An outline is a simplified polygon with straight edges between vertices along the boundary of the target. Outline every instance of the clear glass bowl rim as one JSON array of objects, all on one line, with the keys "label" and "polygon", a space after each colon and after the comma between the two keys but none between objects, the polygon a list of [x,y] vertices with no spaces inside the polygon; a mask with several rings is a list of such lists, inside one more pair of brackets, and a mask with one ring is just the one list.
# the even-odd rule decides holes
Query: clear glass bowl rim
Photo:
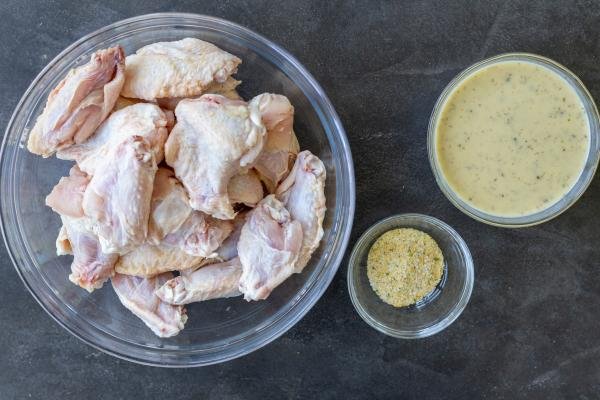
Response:
[{"label": "clear glass bowl rim", "polygon": [[[581,80],[571,71],[560,63],[546,57],[532,53],[520,52],[512,52],[495,55],[477,62],[466,68],[453,78],[444,89],[435,103],[429,122],[427,143],[430,166],[438,185],[448,200],[462,212],[478,221],[495,226],[509,228],[527,227],[543,223],[560,215],[573,205],[584,193],[593,180],[600,158],[599,144],[600,140],[600,116],[593,98]],[[575,90],[583,94],[582,100],[591,112],[586,112],[588,118],[596,122],[590,125],[590,150],[582,173],[570,191],[560,200],[549,207],[533,214],[517,217],[502,217],[487,213],[473,207],[459,197],[444,179],[442,171],[438,164],[435,143],[436,125],[446,100],[457,86],[479,69],[492,64],[511,60],[519,60],[537,63],[545,66],[551,70],[559,70],[571,79],[574,84],[567,81]],[[592,160],[591,169],[586,170],[587,163]]]},{"label": "clear glass bowl rim", "polygon": [[[294,56],[256,32],[235,23],[219,18],[205,15],[190,13],[165,12],[142,15],[114,22],[84,36],[67,47],[45,66],[28,87],[15,108],[6,128],[0,151],[0,178],[3,183],[13,183],[5,165],[14,162],[16,151],[8,155],[9,140],[20,137],[21,131],[14,135],[23,106],[33,93],[40,90],[37,86],[47,73],[66,56],[82,47],[91,40],[114,29],[145,24],[169,23],[175,25],[184,20],[196,22],[212,29],[221,29],[269,48],[270,56],[284,60],[297,73],[301,76],[310,91],[306,95],[317,112],[322,123],[330,128],[339,150],[332,155],[342,156],[341,170],[336,170],[336,201],[344,207],[346,216],[334,219],[333,224],[338,226],[331,248],[331,258],[323,267],[310,287],[299,295],[299,299],[289,311],[267,326],[221,348],[182,354],[182,360],[170,349],[160,349],[163,353],[112,337],[101,344],[94,336],[82,331],[78,321],[63,321],[31,286],[19,264],[24,259],[17,242],[13,248],[13,238],[7,232],[10,228],[12,232],[19,227],[9,228],[7,224],[8,206],[14,206],[14,196],[10,197],[4,187],[0,196],[0,228],[8,254],[23,284],[42,308],[61,326],[73,335],[90,346],[113,356],[140,364],[163,367],[195,367],[219,363],[243,356],[264,346],[278,338],[298,322],[317,302],[331,282],[337,271],[344,255],[350,237],[355,207],[355,180],[351,151],[343,126],[332,104],[319,84]],[[119,346],[119,351],[105,345],[114,344]],[[345,181],[343,188],[340,181],[343,177]],[[19,147],[17,142],[9,145]]]},{"label": "clear glass bowl rim", "polygon": [[[403,339],[416,339],[428,337],[438,333],[450,326],[461,314],[468,303],[471,296],[474,284],[474,263],[469,249],[463,238],[448,224],[434,217],[416,213],[404,213],[387,217],[371,225],[361,236],[355,244],[348,263],[347,280],[348,289],[352,303],[360,316],[365,322],[378,331],[393,337]],[[430,225],[434,225],[440,228],[457,244],[465,261],[464,265],[466,278],[459,299],[450,313],[444,318],[432,325],[420,330],[407,330],[392,328],[381,323],[364,308],[356,292],[353,276],[355,269],[360,267],[359,260],[363,258],[364,253],[370,251],[364,245],[374,231],[389,222],[398,223],[398,227],[403,226],[402,222],[409,218],[416,219]]]}]

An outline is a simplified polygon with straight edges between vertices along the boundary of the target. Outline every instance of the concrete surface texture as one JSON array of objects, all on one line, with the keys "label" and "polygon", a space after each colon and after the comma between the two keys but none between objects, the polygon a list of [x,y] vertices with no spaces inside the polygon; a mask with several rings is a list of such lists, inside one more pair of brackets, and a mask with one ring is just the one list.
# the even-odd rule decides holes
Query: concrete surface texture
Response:
[{"label": "concrete surface texture", "polygon": [[561,62],[577,74],[596,98],[600,98],[600,3],[589,1],[489,1],[467,2],[423,1],[167,1],[35,1],[5,0],[0,3],[0,73],[0,126],[5,127],[19,98],[37,73],[62,49],[85,34],[123,18],[159,11],[182,11],[214,15],[245,25],[287,48],[314,74],[333,102],[345,126],[353,151],[357,184],[357,209],[350,246],[369,225],[393,213],[418,212],[438,217],[453,226],[469,244],[476,264],[476,282],[471,300],[462,316],[448,329],[435,337],[417,341],[400,341],[373,331],[354,312],[346,288],[347,255],[330,287],[310,313],[279,340],[243,358],[216,366],[181,371],[139,366],[105,355],[77,340],[57,325],[35,302],[20,281],[4,248],[0,248],[0,399],[102,399],[167,398],[171,399],[356,398],[456,399],[475,398],[596,398],[600,392],[600,245],[600,180],[596,178],[577,204],[555,220],[533,228],[510,230],[490,227],[470,219],[451,205],[439,191],[429,167],[426,148],[427,123],[435,100],[448,81],[463,68],[484,57],[510,51],[536,52]]}]

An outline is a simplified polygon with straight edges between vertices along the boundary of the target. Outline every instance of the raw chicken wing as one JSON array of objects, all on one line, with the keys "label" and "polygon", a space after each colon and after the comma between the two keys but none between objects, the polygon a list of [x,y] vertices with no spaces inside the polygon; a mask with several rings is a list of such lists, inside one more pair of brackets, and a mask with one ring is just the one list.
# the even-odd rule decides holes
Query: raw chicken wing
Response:
[{"label": "raw chicken wing", "polygon": [[91,61],[70,71],[67,75],[50,94],[43,112],[38,118],[29,136],[27,147],[30,152],[47,157],[51,155],[57,150],[66,148],[72,145],[84,142],[106,118],[112,109],[119,95],[125,79],[124,53],[120,45],[107,49],[98,51],[91,56]]},{"label": "raw chicken wing", "polygon": [[241,295],[238,289],[239,281],[242,271],[242,267],[238,258],[235,258],[230,261],[208,265],[190,273],[183,274],[168,281],[156,291],[156,295],[164,301],[168,303],[180,305],[213,299],[233,297]]},{"label": "raw chicken wing", "polygon": [[74,257],[71,267],[71,273],[69,276],[69,280],[90,292],[101,287],[105,281],[109,279],[114,273],[114,266],[118,258],[118,254],[110,254],[103,251],[97,236],[86,228],[83,218],[74,218],[66,216],[62,216],[62,221],[65,228],[71,250]]},{"label": "raw chicken wing", "polygon": [[189,193],[191,207],[221,219],[232,219],[235,215],[227,191],[228,183],[233,176],[251,165],[261,151],[266,130],[260,120],[257,109],[241,101],[231,100],[219,95],[204,95],[195,100],[181,100],[176,109],[177,123],[171,132],[165,146],[165,159]]},{"label": "raw chicken wing", "polygon": [[116,272],[123,274],[146,277],[152,276],[169,271],[180,271],[198,267],[207,263],[210,259],[191,255],[185,252],[178,247],[173,247],[162,244],[154,245],[147,243],[135,248],[133,251],[119,257],[115,267]]},{"label": "raw chicken wing", "polygon": [[258,204],[256,208],[251,211],[242,230],[238,245],[238,253],[243,269],[239,285],[240,292],[244,293],[244,298],[249,301],[254,300],[266,299],[274,288],[280,284],[292,274],[299,254],[302,242],[302,229],[299,222],[293,221],[289,213],[281,202],[273,195],[269,195]]},{"label": "raw chicken wing", "polygon": [[154,43],[141,48],[136,53],[126,58],[126,80],[122,92],[122,96],[142,99],[152,101],[158,98],[175,97],[190,97],[199,95],[205,92],[206,88],[214,82],[223,83],[236,71],[241,60],[210,43],[193,38],[186,38],[178,41]]},{"label": "raw chicken wing", "polygon": [[116,111],[104,122],[90,139],[83,143],[58,152],[57,157],[63,159],[76,161],[81,170],[89,174],[93,174],[99,164],[103,162],[117,146],[127,139],[136,136],[143,137],[150,146],[157,164],[163,160],[163,149],[168,133],[167,128],[169,121],[169,116],[155,104],[138,103]]},{"label": "raw chicken wing", "polygon": [[277,189],[277,194],[283,202],[294,220],[299,222],[302,226],[303,235],[302,248],[296,265],[295,272],[301,272],[308,262],[312,254],[316,250],[323,235],[322,225],[326,208],[324,189],[326,175],[325,168],[321,160],[308,151],[304,151],[299,154],[292,170],[288,176]]},{"label": "raw chicken wing", "polygon": [[256,104],[259,110],[263,124],[267,130],[267,138],[263,150],[256,161],[255,167],[270,193],[274,193],[277,186],[284,177],[288,174],[295,157],[299,150],[299,146],[295,135],[293,129],[294,108],[285,96],[275,94],[265,93],[254,98],[251,102]]},{"label": "raw chicken wing", "polygon": [[71,267],[70,280],[90,292],[101,287],[106,280],[112,276],[118,255],[103,252],[97,236],[86,227],[86,218],[81,216],[83,194],[89,181],[88,177],[74,166],[70,172],[70,176],[62,178],[52,192],[46,199],[46,204],[61,214],[62,226],[56,242],[58,255],[73,254],[74,258]]},{"label": "raw chicken wing", "polygon": [[155,157],[148,142],[142,136],[131,136],[118,145],[101,162],[97,167],[83,197],[83,209],[90,222],[89,226],[99,237],[103,252],[125,254],[144,242],[146,238],[154,176],[157,169]]},{"label": "raw chicken wing", "polygon": [[143,278],[119,274],[116,274],[112,279],[112,285],[119,299],[123,305],[139,318],[159,337],[171,337],[178,334],[184,327],[187,317],[185,309],[181,306],[176,306],[164,302],[153,292],[174,276],[170,273],[165,273],[152,278]]}]

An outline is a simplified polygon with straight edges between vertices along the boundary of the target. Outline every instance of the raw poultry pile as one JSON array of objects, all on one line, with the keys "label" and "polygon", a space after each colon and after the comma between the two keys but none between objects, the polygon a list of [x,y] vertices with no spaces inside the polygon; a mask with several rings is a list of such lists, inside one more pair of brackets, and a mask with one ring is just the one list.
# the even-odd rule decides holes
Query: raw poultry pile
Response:
[{"label": "raw poultry pile", "polygon": [[185,304],[219,298],[243,295],[247,301],[266,299],[276,286],[305,267],[323,235],[325,167],[310,151],[300,151],[293,129],[294,108],[285,96],[265,93],[244,102],[235,89],[241,83],[232,77],[242,60],[202,40],[188,38],[178,41],[151,44],[126,57],[120,45],[95,52],[88,63],[72,70],[53,91],[29,136],[28,150],[38,155],[76,161],[67,177],[62,177],[45,201],[61,217],[62,225],[56,243],[58,255],[73,254],[70,281],[91,292],[110,280],[119,300],[160,337],[176,336],[187,320]]}]

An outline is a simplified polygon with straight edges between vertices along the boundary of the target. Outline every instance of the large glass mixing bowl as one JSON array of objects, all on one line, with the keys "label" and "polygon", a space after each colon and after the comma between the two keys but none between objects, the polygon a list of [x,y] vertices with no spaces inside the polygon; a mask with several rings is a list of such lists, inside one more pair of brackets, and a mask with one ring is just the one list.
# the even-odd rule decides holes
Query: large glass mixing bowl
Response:
[{"label": "large glass mixing bowl", "polygon": [[[244,355],[265,345],[280,336],[302,318],[322,295],[336,273],[348,241],[354,212],[355,190],[352,159],[344,129],[333,107],[320,86],[298,61],[284,50],[256,33],[225,20],[193,14],[166,13],[141,16],[114,23],[81,39],[67,48],[45,67],[22,97],[8,125],[1,149],[0,199],[2,231],[10,255],[23,282],[42,307],[61,325],[78,338],[103,351],[131,361],[160,366],[199,366],[221,362]],[[120,43],[129,55],[140,47],[154,42],[178,40],[185,37],[196,37],[213,43],[243,60],[236,78],[243,80],[240,92],[245,99],[266,91],[285,94],[295,107],[295,129],[302,149],[308,149],[321,158],[327,169],[326,193],[328,210],[324,222],[325,233],[319,248],[304,271],[293,276],[276,289],[266,301],[247,302],[239,298],[217,300],[188,305],[189,319],[184,330],[175,338],[159,339],[138,319],[120,304],[110,284],[90,294],[68,281],[71,257],[56,257],[55,241],[60,225],[60,218],[44,205],[44,198],[61,177],[67,174],[71,164],[54,158],[44,159],[27,152],[24,145],[29,131],[43,108],[49,92],[71,68],[87,62],[92,51]]]}]

